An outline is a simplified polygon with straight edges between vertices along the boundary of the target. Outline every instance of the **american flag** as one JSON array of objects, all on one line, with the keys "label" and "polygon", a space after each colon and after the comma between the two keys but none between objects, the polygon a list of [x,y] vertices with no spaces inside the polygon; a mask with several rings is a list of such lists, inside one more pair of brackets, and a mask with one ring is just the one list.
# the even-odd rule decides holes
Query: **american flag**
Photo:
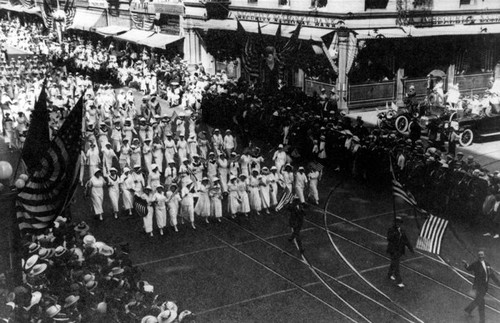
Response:
[{"label": "american flag", "polygon": [[426,251],[431,253],[440,254],[441,242],[445,231],[449,221],[432,215],[429,215],[424,224],[422,228],[419,236],[417,240],[416,248]]},{"label": "american flag", "polygon": [[392,182],[393,192],[393,196],[396,197],[400,198],[412,206],[416,208],[415,209],[421,213],[427,213],[426,211],[418,207],[416,200],[412,194],[404,189],[401,183],[400,183],[395,179],[393,179]]},{"label": "american flag", "polygon": [[39,97],[35,104],[31,117],[29,130],[22,151],[22,158],[28,169],[29,174],[41,166],[41,160],[36,156],[41,156],[50,146],[50,138],[48,122],[49,116],[47,108],[47,97],[45,89],[45,83],[44,81]]},{"label": "american flag", "polygon": [[136,195],[134,198],[134,204],[133,202],[134,208],[140,217],[145,217],[147,214],[147,201],[141,197]]},{"label": "american flag", "polygon": [[285,191],[282,196],[276,207],[276,211],[280,211],[283,207],[289,204],[293,201],[294,197],[294,195],[292,191],[286,188]]},{"label": "american flag", "polygon": [[42,154],[38,156],[41,167],[33,171],[24,188],[20,190],[16,202],[17,217],[20,230],[42,230],[51,226],[54,219],[64,211],[76,188],[77,179],[80,165],[80,152],[82,141],[81,132],[82,128],[83,100],[83,95],[68,116],[59,131],[51,142],[49,148]]}]

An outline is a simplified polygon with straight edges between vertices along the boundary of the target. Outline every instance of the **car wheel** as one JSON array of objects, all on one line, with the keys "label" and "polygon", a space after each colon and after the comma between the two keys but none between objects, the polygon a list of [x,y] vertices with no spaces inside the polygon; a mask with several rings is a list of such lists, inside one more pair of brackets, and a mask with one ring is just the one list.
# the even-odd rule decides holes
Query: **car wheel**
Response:
[{"label": "car wheel", "polygon": [[470,145],[473,143],[474,135],[471,129],[465,129],[463,133],[460,135],[459,140],[460,145],[465,147]]},{"label": "car wheel", "polygon": [[408,118],[404,115],[403,115],[396,117],[395,124],[396,129],[399,133],[403,134],[408,130],[409,122]]}]

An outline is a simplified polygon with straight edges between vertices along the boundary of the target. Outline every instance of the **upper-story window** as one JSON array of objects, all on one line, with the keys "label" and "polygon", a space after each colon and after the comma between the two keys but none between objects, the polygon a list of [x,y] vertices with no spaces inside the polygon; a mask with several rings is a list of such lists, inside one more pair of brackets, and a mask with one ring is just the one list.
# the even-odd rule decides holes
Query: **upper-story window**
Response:
[{"label": "upper-story window", "polygon": [[370,9],[385,9],[387,6],[389,0],[365,0],[365,10]]},{"label": "upper-story window", "polygon": [[258,3],[258,0],[248,0],[249,5],[250,4],[254,4]]},{"label": "upper-story window", "polygon": [[289,6],[290,4],[290,0],[278,0],[278,4],[282,6]]},{"label": "upper-story window", "polygon": [[311,8],[322,8],[327,6],[328,0],[311,0]]},{"label": "upper-story window", "polygon": [[467,5],[474,4],[472,3],[476,1],[474,0],[475,1],[467,0],[460,0],[460,6],[465,5]]}]

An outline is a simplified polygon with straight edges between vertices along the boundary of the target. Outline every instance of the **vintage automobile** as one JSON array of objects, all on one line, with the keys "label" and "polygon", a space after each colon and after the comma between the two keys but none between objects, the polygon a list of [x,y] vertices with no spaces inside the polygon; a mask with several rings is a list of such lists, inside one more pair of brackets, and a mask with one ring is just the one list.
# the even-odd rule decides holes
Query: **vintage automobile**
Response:
[{"label": "vintage automobile", "polygon": [[459,141],[460,145],[465,146],[469,146],[479,138],[486,138],[500,135],[500,113],[497,114],[468,115],[458,119],[449,122],[445,127],[452,127],[458,130],[459,136],[460,134]]}]

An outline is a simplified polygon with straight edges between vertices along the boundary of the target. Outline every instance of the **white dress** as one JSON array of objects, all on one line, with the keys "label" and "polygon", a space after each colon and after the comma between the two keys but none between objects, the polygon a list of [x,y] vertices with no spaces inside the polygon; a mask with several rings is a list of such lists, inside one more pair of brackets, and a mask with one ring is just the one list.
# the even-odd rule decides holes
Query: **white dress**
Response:
[{"label": "white dress", "polygon": [[195,214],[203,217],[207,217],[210,216],[210,209],[211,203],[210,205],[209,190],[209,186],[206,186],[202,184],[198,190],[199,197],[196,204],[195,209]]},{"label": "white dress", "polygon": [[181,199],[180,194],[176,192],[168,191],[166,197],[167,195],[167,201],[169,218],[171,226],[176,226],[177,224],[177,220],[179,208],[179,206]]},{"label": "white dress", "polygon": [[304,190],[308,182],[306,174],[299,172],[298,171],[295,177],[295,192],[299,199],[300,203],[305,203],[305,199]]},{"label": "white dress", "polygon": [[255,177],[251,176],[249,180],[249,192],[250,208],[255,211],[260,212],[262,208],[262,203],[260,195],[259,186],[259,180]]},{"label": "white dress", "polygon": [[308,174],[309,184],[309,192],[308,197],[312,198],[316,203],[319,201],[318,184],[320,173],[317,171],[312,171]]},{"label": "white dress", "polygon": [[122,174],[120,180],[121,188],[122,192],[122,196],[124,208],[126,210],[132,209],[133,207],[133,196],[134,196],[131,190],[133,190],[134,186],[133,178],[129,175]]},{"label": "white dress", "polygon": [[153,171],[148,174],[148,186],[150,186],[152,188],[153,192],[156,192],[156,188],[160,185],[160,172],[156,171]]},{"label": "white dress", "polygon": [[218,184],[213,184],[209,191],[210,201],[210,212],[211,216],[213,216],[217,218],[221,218],[222,216],[222,193],[221,186]]},{"label": "white dress", "polygon": [[108,192],[111,202],[113,210],[113,212],[118,212],[119,210],[119,195],[120,191],[119,187],[120,181],[119,177],[117,175],[113,178],[111,175],[107,177],[108,187]]},{"label": "white dress", "polygon": [[169,163],[175,161],[174,159],[176,151],[176,145],[174,140],[168,140],[168,139],[164,141],[165,151],[165,158],[167,163]]},{"label": "white dress", "polygon": [[219,158],[217,162],[218,164],[219,177],[221,182],[221,187],[223,192],[228,192],[228,160],[226,159],[221,159]]},{"label": "white dress", "polygon": [[237,187],[238,185],[238,192],[240,200],[241,200],[240,205],[239,212],[245,213],[249,213],[250,211],[250,205],[249,196],[247,190],[247,185],[246,181],[239,181]]},{"label": "white dress", "polygon": [[263,210],[271,207],[270,200],[270,187],[267,176],[263,175],[259,183],[260,196]]},{"label": "white dress", "polygon": [[103,214],[103,201],[104,193],[103,188],[105,184],[105,181],[103,177],[101,177],[97,178],[96,176],[92,176],[88,182],[87,184],[89,188],[91,191],[91,199],[94,212],[96,215]]},{"label": "white dress", "polygon": [[272,173],[271,173],[267,175],[267,180],[269,184],[270,188],[270,206],[276,206],[278,203],[277,197],[278,191],[278,185],[277,183],[278,179],[276,174]]},{"label": "white dress", "polygon": [[162,229],[166,226],[167,216],[167,210],[166,205],[167,197],[162,193],[156,192],[154,195],[154,200],[155,204],[154,209],[156,221],[158,228]]},{"label": "white dress", "polygon": [[238,185],[235,183],[229,183],[228,186],[228,212],[232,215],[234,215],[238,213],[240,208],[240,202]]}]

